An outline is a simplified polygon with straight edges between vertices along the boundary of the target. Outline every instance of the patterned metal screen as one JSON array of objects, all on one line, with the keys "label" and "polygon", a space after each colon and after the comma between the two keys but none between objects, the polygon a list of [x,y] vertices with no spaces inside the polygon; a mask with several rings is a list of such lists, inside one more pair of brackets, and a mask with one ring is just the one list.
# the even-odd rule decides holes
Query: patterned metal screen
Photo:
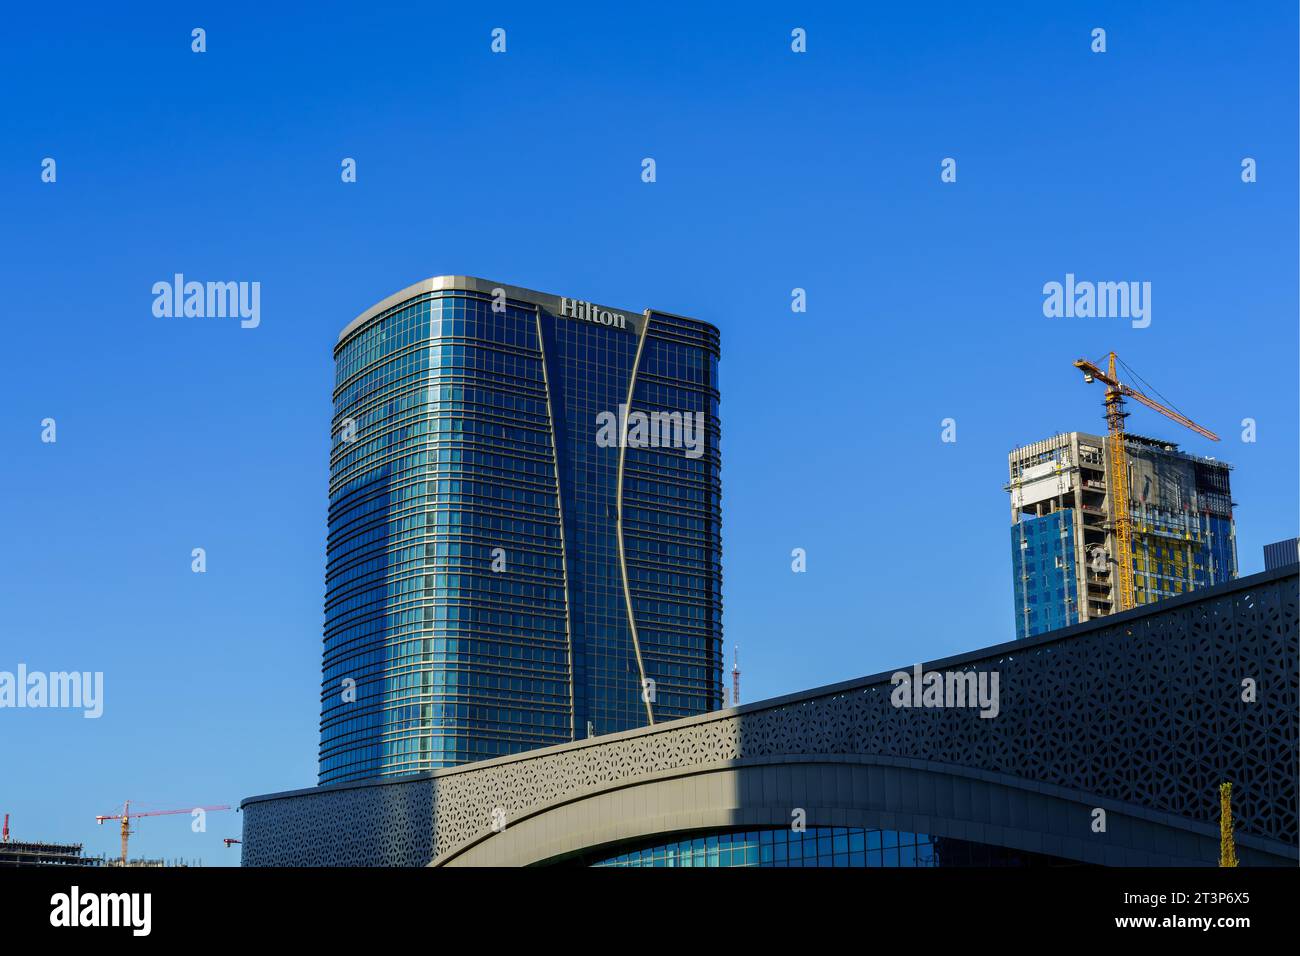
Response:
[{"label": "patterned metal screen", "polygon": [[[530,754],[401,782],[286,795],[245,805],[244,865],[421,865],[491,829],[493,808],[500,808],[513,820],[558,799],[670,769],[766,755],[846,753],[908,757],[1009,774],[1217,826],[1217,784],[1232,780],[1237,832],[1297,845],[1297,633],[1297,575],[1272,572],[1141,610],[1113,623],[1097,622],[938,663],[927,669],[995,671],[1000,675],[1000,715],[982,720],[974,710],[894,708],[888,673],[749,710],[665,724],[619,739]],[[1254,682],[1255,701],[1243,700],[1244,682]]]}]

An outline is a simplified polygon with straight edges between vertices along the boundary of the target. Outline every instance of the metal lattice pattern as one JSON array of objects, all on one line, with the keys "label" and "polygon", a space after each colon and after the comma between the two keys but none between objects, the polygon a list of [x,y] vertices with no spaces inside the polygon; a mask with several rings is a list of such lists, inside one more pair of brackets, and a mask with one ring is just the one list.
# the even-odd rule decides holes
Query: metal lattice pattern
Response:
[{"label": "metal lattice pattern", "polygon": [[[415,780],[265,800],[246,806],[244,865],[420,865],[492,829],[494,818],[510,822],[555,800],[662,771],[772,755],[859,754],[914,758],[984,770],[1078,790],[1217,826],[1219,782],[1232,780],[1237,832],[1297,844],[1297,631],[1297,577],[1293,574],[1141,614],[1123,622],[1002,647],[999,655],[966,655],[942,669],[998,672],[1001,714],[984,720],[973,709],[895,709],[887,676],[749,712],[664,724],[622,739],[510,759],[477,769],[465,768]],[[1255,703],[1241,698],[1246,678],[1257,686]]]}]

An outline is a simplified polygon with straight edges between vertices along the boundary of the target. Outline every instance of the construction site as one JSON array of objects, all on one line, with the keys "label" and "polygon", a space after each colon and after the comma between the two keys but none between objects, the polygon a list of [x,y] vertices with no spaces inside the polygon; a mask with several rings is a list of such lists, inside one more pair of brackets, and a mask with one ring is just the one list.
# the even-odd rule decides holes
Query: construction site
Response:
[{"label": "construction site", "polygon": [[[172,810],[150,810],[131,812],[129,800],[120,810],[108,815],[95,816],[96,823],[114,822],[120,825],[121,854],[117,857],[84,855],[84,845],[80,843],[65,843],[14,840],[11,836],[9,813],[4,814],[3,828],[0,832],[0,867],[43,867],[62,866],[85,867],[187,867],[201,865],[200,861],[129,858],[129,838],[135,830],[130,823],[132,819],[148,816],[162,816],[228,810],[228,805]],[[227,837],[223,842],[227,848],[242,841]]]},{"label": "construction site", "polygon": [[1013,449],[1008,457],[1012,558],[1016,637],[1025,638],[1234,579],[1238,570],[1229,463],[1182,452],[1174,442],[1127,432],[1125,400],[1130,398],[1212,441],[1217,435],[1178,412],[1149,386],[1142,390],[1118,379],[1122,367],[1131,379],[1141,379],[1110,352],[1106,368],[1081,358],[1074,363],[1087,381],[1105,384],[1104,410],[1106,437],[1074,430]]},{"label": "construction site", "polygon": [[104,860],[100,857],[83,857],[83,845],[79,843],[59,843],[16,841],[11,839],[9,815],[5,813],[3,827],[0,833],[0,867],[99,866]]}]

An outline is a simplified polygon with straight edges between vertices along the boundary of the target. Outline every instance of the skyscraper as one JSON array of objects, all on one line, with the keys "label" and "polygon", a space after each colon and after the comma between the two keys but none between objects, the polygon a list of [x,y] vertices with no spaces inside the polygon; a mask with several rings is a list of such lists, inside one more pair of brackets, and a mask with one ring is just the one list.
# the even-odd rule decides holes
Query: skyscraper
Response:
[{"label": "skyscraper", "polygon": [[[1019,639],[1122,610],[1116,562],[1115,508],[1124,506],[1117,499],[1106,438],[1073,431],[1015,449],[1009,454],[1012,560],[1016,634]],[[1236,578],[1238,566],[1228,464],[1183,453],[1174,443],[1128,434],[1125,441],[1132,540],[1133,592],[1123,604],[1137,606]]]},{"label": "skyscraper", "polygon": [[463,276],[440,276],[406,288],[365,311],[344,329],[337,343],[326,584],[320,764],[321,784],[440,768],[707,711],[720,705],[722,673],[718,331],[707,323],[649,309],[635,313]]}]

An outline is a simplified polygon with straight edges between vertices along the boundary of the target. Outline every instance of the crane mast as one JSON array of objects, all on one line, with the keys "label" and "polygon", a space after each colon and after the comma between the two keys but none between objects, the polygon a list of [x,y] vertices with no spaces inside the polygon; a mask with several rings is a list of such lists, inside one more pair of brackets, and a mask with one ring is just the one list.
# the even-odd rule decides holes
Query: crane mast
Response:
[{"label": "crane mast", "polygon": [[125,867],[128,862],[128,850],[129,838],[131,831],[129,824],[130,815],[129,810],[129,801],[126,801],[120,823],[121,827],[121,864]]},{"label": "crane mast", "polygon": [[1115,353],[1109,354],[1109,376],[1117,385],[1106,389],[1104,403],[1113,471],[1112,482],[1112,514],[1119,573],[1119,591],[1118,610],[1130,609],[1133,600],[1132,533],[1127,476],[1128,470],[1125,446],[1124,421],[1128,414],[1124,410],[1123,395],[1116,378]]}]

